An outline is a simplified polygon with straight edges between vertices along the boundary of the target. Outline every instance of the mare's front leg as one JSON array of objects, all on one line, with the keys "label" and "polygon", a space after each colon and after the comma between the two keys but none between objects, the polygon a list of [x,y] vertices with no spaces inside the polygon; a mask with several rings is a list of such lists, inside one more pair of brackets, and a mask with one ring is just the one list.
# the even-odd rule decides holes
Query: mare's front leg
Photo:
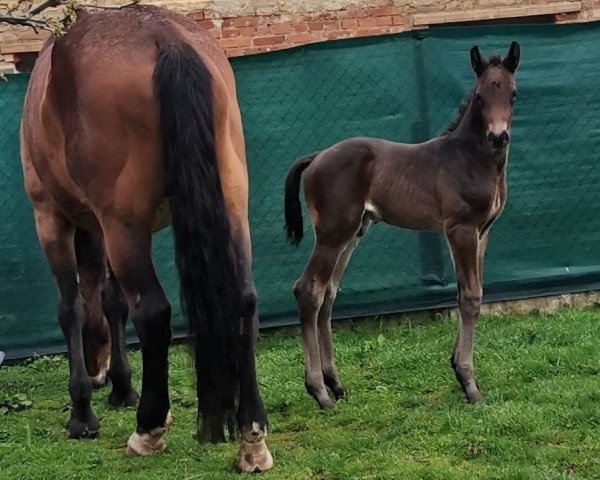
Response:
[{"label": "mare's front leg", "polygon": [[103,314],[101,290],[105,275],[105,266],[104,251],[101,237],[78,227],[74,238],[79,277],[79,291],[84,301],[85,315],[86,320],[83,332],[84,351],[88,373],[91,377],[94,388],[98,388],[105,385],[111,359],[111,337],[107,321]]},{"label": "mare's front leg", "polygon": [[479,255],[480,238],[478,229],[474,226],[458,224],[452,226],[445,231],[453,257],[458,288],[458,298],[460,317],[454,353],[451,362],[457,378],[469,402],[474,404],[482,399],[474,374],[473,350],[475,330],[481,307],[482,293],[481,272],[479,264],[483,257]]},{"label": "mare's front leg", "polygon": [[72,402],[71,416],[67,424],[69,438],[96,437],[100,426],[91,408],[92,381],[87,372],[84,352],[83,331],[85,324],[85,314],[84,301],[79,291],[78,280],[78,269],[74,244],[75,227],[60,213],[55,210],[48,202],[35,202],[35,220],[38,237],[48,260],[57,284],[59,293],[58,312],[58,319],[67,343],[69,366],[70,371],[69,390]]},{"label": "mare's front leg", "polygon": [[112,390],[108,398],[109,403],[115,407],[126,406],[134,406],[137,402],[138,396],[131,383],[131,368],[128,360],[125,341],[125,326],[128,316],[128,308],[126,300],[121,288],[117,281],[111,267],[107,266],[108,275],[105,277],[102,293],[103,310],[110,326],[111,338],[111,362],[108,374],[112,385]]}]

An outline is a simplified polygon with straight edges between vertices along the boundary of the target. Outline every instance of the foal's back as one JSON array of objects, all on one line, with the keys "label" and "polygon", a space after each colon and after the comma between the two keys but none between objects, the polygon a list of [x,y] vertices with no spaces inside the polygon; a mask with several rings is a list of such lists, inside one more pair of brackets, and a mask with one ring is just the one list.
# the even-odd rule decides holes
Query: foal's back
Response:
[{"label": "foal's back", "polygon": [[460,170],[465,160],[460,154],[449,156],[446,152],[449,142],[442,136],[421,144],[403,144],[377,138],[355,137],[338,143],[320,153],[306,170],[303,177],[307,201],[317,230],[326,227],[318,219],[332,218],[337,211],[341,217],[335,228],[351,219],[357,226],[364,211],[374,219],[409,229],[441,230],[443,221],[440,203],[440,189],[454,178],[453,172]]}]

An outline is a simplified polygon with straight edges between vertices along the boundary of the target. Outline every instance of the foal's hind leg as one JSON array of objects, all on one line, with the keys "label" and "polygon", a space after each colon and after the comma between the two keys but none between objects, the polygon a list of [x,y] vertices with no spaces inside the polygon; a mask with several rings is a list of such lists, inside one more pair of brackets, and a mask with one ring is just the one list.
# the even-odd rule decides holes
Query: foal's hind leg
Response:
[{"label": "foal's hind leg", "polygon": [[132,406],[136,404],[138,396],[131,384],[131,370],[127,355],[125,341],[125,326],[128,315],[128,309],[126,300],[121,288],[117,281],[111,268],[107,266],[108,273],[105,278],[102,293],[103,308],[110,327],[111,337],[111,362],[108,374],[112,385],[112,390],[108,398],[109,403],[115,407],[124,406]]},{"label": "foal's hind leg", "polygon": [[332,408],[336,405],[330,398],[325,387],[317,326],[319,312],[325,299],[326,292],[338,260],[352,238],[351,236],[345,238],[341,237],[327,238],[317,233],[317,241],[307,266],[301,277],[294,286],[294,293],[298,304],[303,340],[305,363],[305,385],[308,392],[317,402],[322,410]]},{"label": "foal's hind leg", "polygon": [[38,237],[47,257],[58,286],[59,293],[58,314],[59,322],[67,343],[70,373],[69,390],[72,401],[71,416],[67,428],[70,438],[95,437],[99,429],[99,423],[92,411],[90,403],[92,391],[92,383],[86,368],[82,335],[85,322],[84,302],[79,292],[77,276],[78,272],[74,244],[74,226],[60,213],[56,211],[46,203],[35,203],[35,218]]},{"label": "foal's hind leg", "polygon": [[165,450],[164,434],[168,425],[169,400],[168,391],[168,350],[171,338],[170,320],[171,316],[171,307],[157,278],[151,258],[151,233],[149,225],[117,219],[104,219],[102,224],[107,252],[110,264],[125,294],[132,319],[141,344],[142,356],[142,392],[137,414],[137,428],[130,438],[127,445],[127,453],[131,455],[148,455]]},{"label": "foal's hind leg", "polygon": [[475,329],[480,311],[482,296],[482,287],[480,279],[479,234],[477,227],[463,225],[456,225],[446,231],[454,262],[459,293],[459,303],[460,317],[457,338],[452,363],[457,378],[470,403],[475,403],[482,399],[474,374],[473,352]]},{"label": "foal's hind leg", "polygon": [[[321,365],[325,385],[331,390],[334,395],[336,400],[346,397],[347,393],[340,380],[335,363],[331,324],[331,318],[333,306],[336,298],[341,279],[347,267],[352,254],[360,241],[360,237],[356,236],[348,245],[339,257],[333,273],[327,287],[323,302],[320,308],[318,316],[318,329]],[[366,231],[364,225],[362,235]]]},{"label": "foal's hind leg", "polygon": [[108,325],[103,313],[101,294],[101,290],[105,274],[104,250],[101,237],[77,227],[74,238],[79,278],[79,290],[84,301],[85,321],[83,332],[84,348],[87,370],[92,380],[92,385],[96,388],[104,386],[110,363],[111,341]]}]

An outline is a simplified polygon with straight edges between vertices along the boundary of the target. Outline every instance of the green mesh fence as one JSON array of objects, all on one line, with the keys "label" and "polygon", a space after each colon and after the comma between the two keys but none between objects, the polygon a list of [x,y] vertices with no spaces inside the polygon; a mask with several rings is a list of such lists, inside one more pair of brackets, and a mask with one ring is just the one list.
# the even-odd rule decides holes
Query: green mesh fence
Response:
[{"label": "green mesh fence", "polygon": [[[600,172],[597,167],[600,150],[600,23],[579,25],[511,26],[432,29],[415,33],[325,43],[233,60],[247,141],[251,187],[251,219],[255,259],[254,274],[259,293],[262,327],[297,322],[291,287],[307,262],[313,242],[309,235],[298,250],[285,244],[283,234],[283,181],[292,160],[351,136],[376,136],[403,142],[418,142],[439,134],[456,115],[459,102],[474,86],[468,52],[477,43],[484,53],[505,53],[513,39],[522,45],[522,61],[518,75],[519,96],[514,118],[509,166],[509,200],[503,215],[493,228],[486,262],[484,295],[489,300],[521,298],[529,296],[600,289]],[[18,148],[18,127],[27,76],[12,76],[8,84],[0,84],[0,208],[0,347],[13,357],[56,350],[63,344],[55,313],[56,298],[49,271],[35,237],[31,208],[23,190]],[[404,231],[379,224],[371,229],[355,254],[342,283],[334,313],[339,317],[431,308],[455,304],[455,282],[445,243],[438,235]],[[174,306],[173,324],[179,333],[185,330],[180,312],[170,230],[155,235],[154,251],[160,277]]]}]

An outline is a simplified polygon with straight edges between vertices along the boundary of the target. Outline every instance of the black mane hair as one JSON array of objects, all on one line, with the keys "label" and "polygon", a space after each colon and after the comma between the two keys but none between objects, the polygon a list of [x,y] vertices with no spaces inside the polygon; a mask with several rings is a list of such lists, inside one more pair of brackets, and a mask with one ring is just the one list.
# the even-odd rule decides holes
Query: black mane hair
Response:
[{"label": "black mane hair", "polygon": [[458,115],[454,121],[452,121],[450,125],[442,132],[441,136],[445,135],[455,130],[460,124],[466,112],[469,105],[474,94],[474,89],[462,100],[459,106],[459,111]]}]

